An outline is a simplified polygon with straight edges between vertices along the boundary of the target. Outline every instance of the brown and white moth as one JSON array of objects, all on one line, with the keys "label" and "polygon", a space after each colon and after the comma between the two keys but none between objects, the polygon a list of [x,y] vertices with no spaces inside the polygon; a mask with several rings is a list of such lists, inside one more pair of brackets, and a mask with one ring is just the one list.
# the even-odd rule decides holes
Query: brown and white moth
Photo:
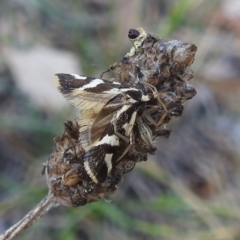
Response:
[{"label": "brown and white moth", "polygon": [[96,183],[103,182],[111,171],[115,162],[125,156],[134,144],[134,134],[133,129],[137,123],[140,133],[140,138],[151,145],[152,137],[148,135],[152,133],[144,122],[141,117],[148,103],[157,98],[156,94],[151,87],[138,84],[138,88],[124,86],[119,83],[97,78],[86,77],[75,74],[61,74],[56,74],[55,80],[59,90],[72,104],[80,110],[80,117],[79,121],[80,129],[80,142],[85,152],[84,159],[84,166],[87,173],[92,180]]}]

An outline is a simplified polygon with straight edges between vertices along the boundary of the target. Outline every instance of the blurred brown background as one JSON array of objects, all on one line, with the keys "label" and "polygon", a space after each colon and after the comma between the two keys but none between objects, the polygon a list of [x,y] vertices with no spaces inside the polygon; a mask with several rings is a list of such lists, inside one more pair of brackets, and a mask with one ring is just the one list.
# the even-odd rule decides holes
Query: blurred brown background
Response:
[{"label": "blurred brown background", "polygon": [[47,188],[44,177],[40,176],[42,164],[48,157],[53,146],[52,139],[63,131],[63,123],[70,119],[74,119],[76,112],[62,97],[57,91],[53,83],[53,74],[58,73],[76,73],[97,77],[114,62],[119,60],[131,47],[126,35],[129,29],[141,26],[148,32],[153,32],[167,39],[177,39],[197,45],[198,49],[193,69],[195,73],[194,85],[198,93],[196,97],[186,103],[183,116],[171,123],[172,132],[169,139],[162,138],[157,142],[158,152],[146,162],[139,164],[137,168],[126,176],[118,191],[108,199],[79,208],[60,207],[52,210],[28,230],[16,239],[31,239],[106,240],[119,239],[153,240],[157,239],[170,240],[196,240],[200,239],[219,240],[240,240],[240,169],[239,165],[240,125],[240,0],[178,0],[129,0],[87,0],[53,1],[41,0],[16,0],[8,1],[0,0],[0,156],[0,232],[15,223],[47,194]]}]

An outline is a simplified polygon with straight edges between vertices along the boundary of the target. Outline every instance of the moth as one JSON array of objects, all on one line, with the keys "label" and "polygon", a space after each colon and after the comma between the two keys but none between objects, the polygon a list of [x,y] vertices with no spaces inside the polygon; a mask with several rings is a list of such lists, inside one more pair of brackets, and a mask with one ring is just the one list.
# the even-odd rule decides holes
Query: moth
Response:
[{"label": "moth", "polygon": [[114,161],[120,160],[124,156],[125,156],[134,144],[134,133],[133,129],[137,127],[140,133],[139,137],[145,142],[151,143],[152,140],[151,131],[141,118],[142,115],[145,110],[148,103],[157,98],[155,91],[148,86],[143,86],[136,88],[124,86],[120,83],[98,78],[85,77],[75,74],[56,74],[55,79],[56,84],[59,90],[63,95],[67,99],[80,111],[80,117],[78,121],[80,126],[80,136],[79,140],[85,152],[84,159],[84,166],[87,173],[92,180],[96,183],[104,181],[113,168]]},{"label": "moth", "polygon": [[[127,84],[102,79],[102,75],[98,78],[87,77],[74,74],[70,74],[60,73],[55,75],[55,81],[59,91],[80,111],[79,125],[81,126],[79,136],[79,140],[85,152],[84,157],[84,166],[88,175],[94,183],[104,182],[109,174],[114,170],[114,164],[124,158],[128,158],[136,161],[146,158],[146,153],[154,153],[156,149],[153,144],[153,137],[152,133],[156,134],[157,128],[162,122],[166,114],[159,114],[159,109],[167,111],[159,96],[157,89],[152,85],[146,82],[137,81],[131,87]],[[128,36],[133,45],[129,53],[125,54],[125,59],[134,55],[141,46],[147,35],[141,27],[137,29],[130,29]],[[118,65],[112,65],[107,71],[114,69]],[[155,127],[151,129],[150,125]]]}]

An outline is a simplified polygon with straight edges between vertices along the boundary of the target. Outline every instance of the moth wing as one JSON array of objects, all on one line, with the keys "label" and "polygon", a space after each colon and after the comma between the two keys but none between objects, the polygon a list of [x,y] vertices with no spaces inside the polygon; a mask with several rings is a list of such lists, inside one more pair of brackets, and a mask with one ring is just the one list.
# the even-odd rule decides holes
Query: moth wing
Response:
[{"label": "moth wing", "polygon": [[[98,123],[105,127],[111,117],[112,116],[107,116],[107,111],[103,111],[103,114],[98,115],[104,108],[111,99],[115,98],[119,94],[115,93],[104,93],[114,87],[120,85],[107,80],[85,77],[79,75],[73,74],[55,74],[55,83],[59,90],[63,95],[67,99],[80,111],[80,117],[79,122],[80,126],[80,137],[81,143],[83,147],[91,145],[96,138],[101,135],[101,131],[99,127],[95,127]],[[96,128],[99,132],[93,135],[93,133]],[[94,124],[94,130],[91,130]],[[98,119],[96,122],[96,118]],[[106,121],[106,123],[103,122]]]},{"label": "moth wing", "polygon": [[111,122],[111,121],[117,112],[125,103],[123,100],[123,95],[117,95],[116,97],[111,99],[104,107],[99,113],[94,122],[92,125],[90,135],[91,133],[91,138],[93,142],[97,140],[101,137],[103,136],[104,131],[109,130],[106,128],[108,128]]}]

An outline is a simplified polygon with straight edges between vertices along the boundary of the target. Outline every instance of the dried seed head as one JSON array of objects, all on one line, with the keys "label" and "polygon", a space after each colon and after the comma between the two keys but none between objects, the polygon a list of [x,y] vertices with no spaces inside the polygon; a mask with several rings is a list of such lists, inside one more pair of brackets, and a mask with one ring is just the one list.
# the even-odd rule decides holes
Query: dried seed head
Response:
[{"label": "dried seed head", "polygon": [[[105,168],[109,171],[103,181],[94,182],[93,177],[99,175],[102,168],[101,165],[92,167],[86,166],[84,159],[85,154],[90,153],[82,148],[79,136],[79,131],[80,127],[77,122],[67,122],[65,125],[65,130],[63,134],[55,138],[55,146],[48,160],[44,165],[44,171],[50,191],[55,197],[56,203],[69,206],[79,206],[96,201],[115,191],[119,182],[122,181],[124,174],[132,170],[137,162],[143,161],[147,161],[147,154],[155,154],[156,148],[153,144],[153,140],[160,136],[169,137],[170,132],[165,125],[173,117],[181,116],[183,109],[183,103],[194,96],[196,92],[192,86],[190,81],[193,75],[190,67],[194,60],[195,53],[197,49],[195,45],[181,42],[176,40],[168,41],[164,41],[159,37],[153,34],[147,34],[142,28],[130,29],[128,36],[133,45],[131,51],[123,57],[119,63],[111,65],[109,69],[115,71],[115,80],[121,83],[124,87],[128,86],[137,88],[153,97],[152,99],[146,102],[137,102],[139,108],[139,112],[134,111],[137,116],[132,129],[130,142],[134,140],[133,146],[129,148],[129,142],[119,139],[118,151],[112,153],[111,168]],[[130,132],[125,137],[128,139]],[[92,172],[93,168],[97,172]]]}]

